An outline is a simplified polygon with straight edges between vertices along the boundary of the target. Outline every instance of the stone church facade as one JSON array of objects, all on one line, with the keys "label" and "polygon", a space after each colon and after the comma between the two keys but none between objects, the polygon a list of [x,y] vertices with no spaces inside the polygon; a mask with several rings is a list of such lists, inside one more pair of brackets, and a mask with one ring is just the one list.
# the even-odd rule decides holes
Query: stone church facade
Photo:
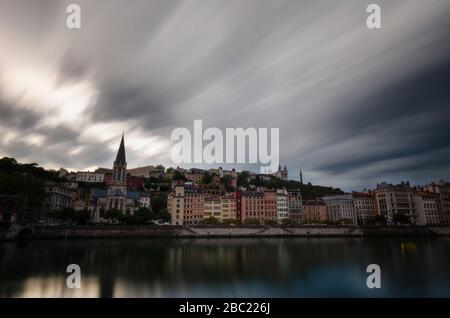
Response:
[{"label": "stone church facade", "polygon": [[113,209],[117,209],[126,215],[134,215],[134,212],[141,206],[140,201],[141,193],[135,192],[127,191],[126,181],[127,175],[127,167],[124,138],[124,134],[122,137],[115,161],[113,163],[113,172],[112,181],[107,190],[102,190],[96,189],[92,191],[90,207],[93,223],[102,223],[108,221],[104,218],[106,210]]}]

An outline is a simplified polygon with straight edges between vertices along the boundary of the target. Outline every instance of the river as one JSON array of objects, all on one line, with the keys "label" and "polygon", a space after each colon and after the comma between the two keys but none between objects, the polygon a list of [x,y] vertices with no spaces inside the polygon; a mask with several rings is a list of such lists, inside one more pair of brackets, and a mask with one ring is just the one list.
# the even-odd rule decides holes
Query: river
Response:
[{"label": "river", "polygon": [[[0,242],[0,297],[450,297],[450,238],[435,238],[241,238],[219,239],[118,239],[22,240],[11,242]],[[378,264],[381,269],[381,289],[369,289],[366,284],[366,269],[369,264]],[[69,264],[78,264],[81,270],[81,288],[70,289],[66,287],[66,269]]]}]

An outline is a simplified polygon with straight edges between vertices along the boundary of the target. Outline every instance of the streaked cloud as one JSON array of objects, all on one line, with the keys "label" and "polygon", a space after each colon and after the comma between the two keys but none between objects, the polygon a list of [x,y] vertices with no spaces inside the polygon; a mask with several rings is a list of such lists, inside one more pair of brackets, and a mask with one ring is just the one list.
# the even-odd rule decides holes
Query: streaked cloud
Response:
[{"label": "streaked cloud", "polygon": [[450,94],[448,90],[450,58],[448,13],[450,9],[450,0],[413,0],[375,1],[382,7],[382,30],[370,30],[365,27],[366,6],[374,1],[272,1],[268,0],[166,1],[76,1],[82,8],[82,30],[70,30],[65,27],[66,6],[74,1],[39,0],[22,1],[0,0],[0,135],[0,155],[13,156],[22,161],[35,161],[50,167],[63,166],[74,169],[111,165],[120,135],[125,129],[129,166],[162,163],[170,166],[170,131],[177,127],[191,127],[194,119],[202,119],[205,125],[219,127],[279,127],[281,136],[280,161],[288,167],[293,178],[301,167],[308,182],[340,186],[345,189],[369,187],[382,180],[394,182],[404,179],[417,183],[449,176],[450,137],[447,123],[450,113]]}]

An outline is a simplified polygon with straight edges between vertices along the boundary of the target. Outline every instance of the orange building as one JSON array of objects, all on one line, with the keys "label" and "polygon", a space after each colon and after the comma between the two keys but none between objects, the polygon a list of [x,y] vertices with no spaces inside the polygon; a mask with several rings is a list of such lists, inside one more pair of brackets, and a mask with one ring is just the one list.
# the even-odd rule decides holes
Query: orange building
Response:
[{"label": "orange building", "polygon": [[261,191],[243,191],[240,204],[241,214],[241,222],[245,222],[245,220],[250,219],[256,219],[263,223],[267,220],[272,220],[276,221],[277,217],[277,195],[276,191],[265,190]]},{"label": "orange building", "polygon": [[302,222],[304,223],[308,222],[325,221],[327,220],[327,208],[326,203],[320,200],[307,200],[309,201],[304,201],[302,206],[301,208]]},{"label": "orange building", "polygon": [[169,193],[167,207],[168,205],[168,211],[171,215],[171,223],[175,225],[193,225],[200,224],[204,218],[204,201],[207,194],[203,190],[203,189],[193,184],[188,185],[176,185],[173,191]]}]

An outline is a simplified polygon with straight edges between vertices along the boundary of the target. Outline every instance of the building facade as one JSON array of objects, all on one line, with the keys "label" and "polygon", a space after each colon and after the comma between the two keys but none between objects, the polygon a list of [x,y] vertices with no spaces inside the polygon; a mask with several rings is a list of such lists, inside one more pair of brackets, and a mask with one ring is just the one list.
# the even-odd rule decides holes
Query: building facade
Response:
[{"label": "building facade", "polygon": [[173,189],[168,196],[168,211],[171,215],[171,223],[174,225],[198,225],[204,220],[204,208],[205,198],[210,196],[210,194],[204,192],[202,188],[192,183],[187,182],[183,184],[175,185]]},{"label": "building facade", "polygon": [[91,193],[91,198],[89,206],[89,210],[91,211],[91,222],[98,223],[106,222],[107,221],[104,217],[107,210],[112,209],[116,209],[120,211],[125,215],[134,215],[135,210],[139,209],[141,205],[140,196],[141,198],[141,193],[133,191],[128,191],[127,186],[127,166],[124,139],[124,135],[122,135],[120,145],[113,165],[111,182],[106,190],[98,189],[93,189]]},{"label": "building facade", "polygon": [[377,187],[374,191],[377,213],[385,217],[390,224],[392,221],[395,214],[403,214],[408,216],[413,224],[415,224],[417,217],[414,196],[414,189],[411,188],[408,182],[403,182],[397,185],[388,184],[385,182],[377,185]]},{"label": "building facade", "polygon": [[301,222],[294,220],[297,224],[302,223],[311,224],[323,222],[327,220],[327,205],[321,200],[307,200],[302,203],[301,209]]},{"label": "building facade", "polygon": [[428,184],[424,187],[425,191],[433,193],[438,195],[437,200],[437,207],[439,216],[439,220],[441,224],[450,224],[450,183],[443,181],[439,181],[437,182],[432,182]]},{"label": "building facade", "polygon": [[321,199],[326,203],[327,211],[327,220],[334,222],[346,222],[357,226],[357,220],[353,202],[353,199],[351,195],[333,195],[331,196],[326,196]]},{"label": "building facade", "polygon": [[44,209],[47,211],[71,207],[72,203],[72,194],[70,189],[67,184],[63,184],[54,182],[47,182],[44,187],[45,194],[44,203]]},{"label": "building facade", "polygon": [[416,192],[414,197],[416,209],[417,217],[417,225],[436,225],[440,223],[440,216],[438,212],[438,195],[433,193],[427,192]]},{"label": "building facade", "polygon": [[96,183],[100,183],[104,182],[104,178],[105,174],[104,173],[90,172],[89,171],[85,172],[81,171],[82,172],[77,172],[75,176],[75,180],[78,182]]},{"label": "building facade", "polygon": [[355,211],[358,225],[366,225],[371,223],[374,219],[376,215],[376,206],[375,199],[373,195],[367,193],[353,192],[352,194],[354,206]]},{"label": "building facade", "polygon": [[286,190],[278,190],[277,193],[277,221],[280,225],[284,220],[289,218],[288,207],[288,195]]},{"label": "building facade", "polygon": [[244,191],[241,193],[240,208],[240,215],[241,219],[240,221],[244,223],[247,219],[257,219],[260,223],[264,223],[266,220],[277,221],[277,195],[276,191],[268,190],[260,190],[258,191]]}]

